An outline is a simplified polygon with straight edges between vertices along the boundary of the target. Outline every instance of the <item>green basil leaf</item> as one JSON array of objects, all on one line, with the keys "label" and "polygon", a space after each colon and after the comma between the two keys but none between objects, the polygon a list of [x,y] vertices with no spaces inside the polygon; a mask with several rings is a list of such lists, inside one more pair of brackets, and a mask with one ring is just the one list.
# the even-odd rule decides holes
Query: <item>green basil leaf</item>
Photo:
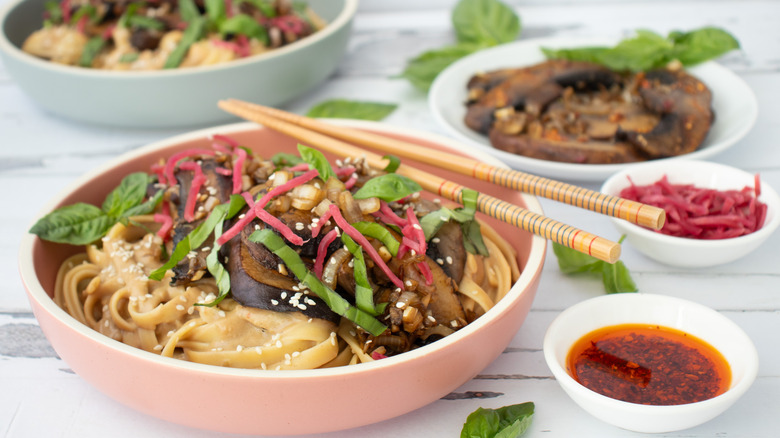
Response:
[{"label": "green basil leaf", "polygon": [[737,39],[729,33],[719,28],[707,27],[685,33],[677,32],[670,33],[669,38],[674,41],[675,46],[672,57],[679,60],[684,66],[692,66],[704,62],[708,60],[717,58],[732,50],[739,49],[740,45]]},{"label": "green basil leaf", "polygon": [[389,173],[370,179],[353,195],[355,199],[361,199],[377,197],[387,202],[394,202],[412,194],[422,190],[419,184],[407,177],[394,173]]},{"label": "green basil leaf", "polygon": [[93,6],[88,4],[79,7],[76,11],[71,17],[70,22],[73,25],[77,24],[84,16],[88,16],[91,23],[96,23],[100,18],[97,13],[97,9]]},{"label": "green basil leaf", "polygon": [[480,224],[475,220],[471,220],[460,224],[463,234],[464,244],[469,252],[473,254],[478,254],[484,256],[488,256],[489,252],[482,237]]},{"label": "green basil leaf", "polygon": [[327,304],[330,309],[335,313],[345,317],[375,336],[382,334],[388,328],[371,315],[364,311],[352,305],[337,293],[323,284],[317,277],[308,270],[298,254],[289,246],[272,230],[266,228],[254,232],[249,238],[250,241],[262,243],[272,252],[283,260],[289,271],[293,273],[298,279]]},{"label": "green basil leaf", "polygon": [[452,22],[459,42],[483,44],[492,46],[513,41],[518,37],[521,27],[520,19],[511,7],[497,0],[461,0],[454,9],[452,15]]},{"label": "green basil leaf", "polygon": [[182,20],[188,23],[192,22],[196,18],[200,17],[200,12],[195,3],[194,0],[178,0],[178,7],[180,16]]},{"label": "green basil leaf", "polygon": [[602,262],[602,277],[606,292],[609,294],[615,293],[634,292],[638,290],[627,268],[623,262],[619,260],[613,264]]},{"label": "green basil leaf", "polygon": [[130,27],[129,21],[131,17],[135,16],[137,9],[142,5],[139,3],[130,3],[126,8],[124,12],[120,17],[117,23],[118,27],[126,28]]},{"label": "green basil leaf", "polygon": [[238,3],[244,2],[248,3],[252,5],[262,13],[262,15],[268,18],[273,18],[277,16],[276,10],[270,0],[242,0]]},{"label": "green basil leaf", "polygon": [[480,49],[487,47],[486,45],[469,43],[464,43],[447,47],[439,49],[427,51],[408,61],[404,71],[398,76],[408,80],[416,87],[422,91],[427,92],[435,79],[444,69],[456,61]]},{"label": "green basil leaf", "polygon": [[75,245],[84,245],[92,243],[100,238],[116,223],[116,219],[111,217],[98,207],[84,203],[78,203],[59,208],[39,219],[31,228],[30,232],[37,235],[42,239],[58,243],[65,243]]},{"label": "green basil leaf", "polygon": [[185,30],[179,43],[166,60],[164,67],[166,69],[175,68],[179,66],[184,59],[191,45],[198,41],[204,34],[206,27],[206,20],[199,16],[198,18],[191,21]]},{"label": "green basil leaf", "polygon": [[307,117],[318,118],[341,118],[379,121],[385,118],[397,108],[398,104],[361,101],[352,101],[344,99],[333,99],[319,103],[311,108],[306,115]]},{"label": "green basil leaf", "polygon": [[[560,270],[564,274],[589,274],[593,276],[601,276],[605,291],[610,293],[636,292],[638,289],[627,268],[623,262],[619,260],[613,264],[608,263],[591,256],[552,241],[553,251],[556,256]],[[625,236],[621,236],[620,243],[624,240]]]},{"label": "green basil leaf", "polygon": [[161,31],[165,30],[165,24],[162,22],[154,18],[141,15],[134,15],[129,17],[128,21],[129,27],[134,28],[149,29]]},{"label": "green basil leaf", "polygon": [[227,34],[238,34],[259,40],[265,44],[269,44],[269,37],[266,29],[253,18],[245,14],[239,14],[220,22],[218,26],[219,31],[223,36]]},{"label": "green basil leaf", "polygon": [[117,217],[121,216],[124,212],[133,207],[140,205],[145,197],[147,187],[152,178],[147,173],[141,172],[135,172],[124,177],[120,183],[105,199],[102,206],[103,211],[112,216]]},{"label": "green basil leaf", "polygon": [[298,143],[297,148],[300,154],[302,161],[308,164],[313,168],[317,170],[320,178],[324,181],[326,181],[332,177],[336,177],[336,173],[332,168],[329,162],[321,152],[315,149],[299,144]]},{"label": "green basil leaf", "polygon": [[388,173],[394,173],[400,166],[401,162],[400,158],[394,155],[389,154],[384,156],[383,155],[383,159],[387,159],[389,162],[383,170]]},{"label": "green basil leaf", "polygon": [[533,417],[535,407],[533,401],[520,404],[512,405],[496,409],[479,408],[468,416],[461,431],[461,438],[515,438],[524,434],[530,425]]},{"label": "green basil leaf", "polygon": [[454,210],[444,207],[428,214],[419,220],[427,241],[436,235],[443,224],[451,220],[460,223],[463,236],[463,243],[466,250],[470,253],[484,256],[488,256],[489,252],[484,242],[479,223],[475,220],[475,216],[479,192],[469,189],[463,189],[461,196],[462,207]]},{"label": "green basil leaf", "polygon": [[284,167],[291,167],[299,164],[305,162],[298,156],[293,154],[281,153],[277,153],[271,157],[271,160],[277,169]]},{"label": "green basil leaf", "polygon": [[152,198],[143,203],[136,206],[130,208],[121,213],[121,217],[129,217],[139,215],[144,215],[152,213],[156,208],[162,200],[164,192],[162,190],[158,190]]},{"label": "green basil leaf", "polygon": [[598,63],[616,71],[644,71],[665,66],[676,59],[687,67],[715,58],[740,47],[739,42],[730,34],[724,30],[711,27],[707,27],[688,32],[673,31],[665,38],[651,31],[639,29],[634,37],[625,39],[613,47],[590,47],[554,50],[542,47],[542,51],[548,59],[565,59]]},{"label": "green basil leaf", "polygon": [[99,36],[95,36],[97,37],[90,38],[85,45],[78,63],[79,66],[88,68],[92,66],[92,63],[95,57],[98,55],[105,45],[105,40]]}]

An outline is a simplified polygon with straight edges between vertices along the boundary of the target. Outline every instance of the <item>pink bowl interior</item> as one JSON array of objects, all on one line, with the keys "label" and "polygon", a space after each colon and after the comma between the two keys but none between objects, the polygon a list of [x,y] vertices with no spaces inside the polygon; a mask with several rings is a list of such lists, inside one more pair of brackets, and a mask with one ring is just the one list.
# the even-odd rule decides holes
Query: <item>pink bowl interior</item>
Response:
[{"label": "pink bowl interior", "polygon": [[[455,334],[423,348],[373,363],[328,370],[282,371],[239,370],[191,363],[162,357],[133,348],[107,338],[80,324],[55,305],[51,299],[57,270],[62,260],[81,249],[70,246],[54,244],[27,236],[20,251],[20,270],[36,317],[55,350],[76,373],[109,396],[135,409],[166,420],[193,427],[229,433],[266,434],[319,433],[355,427],[395,417],[423,406],[447,394],[477,374],[500,354],[521,326],[530,308],[537,288],[546,250],[546,241],[499,221],[482,216],[516,249],[523,274],[510,293],[485,315]],[[266,158],[278,152],[296,153],[297,140],[252,124],[237,124],[201,131],[148,146],[131,153],[82,178],[51,203],[50,208],[77,202],[101,204],[108,190],[116,186],[125,174],[135,171],[148,171],[151,164],[180,150],[193,147],[209,147],[208,133],[228,134]],[[409,160],[402,161],[540,213],[541,208],[535,198]],[[409,137],[394,135],[430,147],[448,150],[446,139],[415,133]],[[374,123],[359,123],[357,127],[374,129],[386,135],[399,131]]]}]

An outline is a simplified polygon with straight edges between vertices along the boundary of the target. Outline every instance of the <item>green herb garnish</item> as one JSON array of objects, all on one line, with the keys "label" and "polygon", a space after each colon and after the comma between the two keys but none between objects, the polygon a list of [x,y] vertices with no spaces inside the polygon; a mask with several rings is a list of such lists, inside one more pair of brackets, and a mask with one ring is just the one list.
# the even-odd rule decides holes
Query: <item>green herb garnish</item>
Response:
[{"label": "green herb garnish", "polygon": [[42,239],[54,242],[76,245],[85,245],[93,242],[104,236],[113,225],[135,215],[147,214],[153,211],[162,198],[162,191],[158,191],[152,198],[144,202],[147,185],[152,181],[152,177],[145,173],[140,172],[127,175],[116,188],[106,197],[101,208],[90,204],[78,203],[59,208],[46,215],[35,223],[29,232],[37,235]]},{"label": "green herb garnish", "polygon": [[263,229],[254,232],[249,238],[250,241],[262,243],[272,252],[282,259],[290,272],[327,304],[333,312],[350,320],[374,336],[379,336],[388,328],[370,314],[352,305],[337,293],[323,284],[312,272],[308,270],[297,252],[285,243],[282,238],[269,229]]},{"label": "green herb garnish", "polygon": [[202,17],[198,17],[190,22],[187,28],[186,28],[178,45],[171,53],[166,60],[164,67],[165,69],[176,68],[182,63],[191,45],[198,41],[202,36],[206,29],[206,21]]},{"label": "green herb garnish", "polygon": [[482,237],[480,226],[475,217],[479,193],[473,190],[464,188],[461,201],[464,206],[453,210],[445,207],[430,213],[420,219],[420,224],[425,234],[427,240],[433,238],[442,226],[447,222],[452,220],[460,224],[463,236],[463,243],[466,250],[471,253],[485,256],[490,255]]},{"label": "green herb garnish", "polygon": [[214,231],[214,245],[210,252],[206,258],[207,269],[215,280],[218,287],[219,295],[212,302],[203,304],[202,305],[209,307],[217,306],[230,292],[230,277],[228,272],[224,266],[219,262],[219,250],[222,246],[217,243],[219,238],[222,234],[222,228],[223,224],[221,221],[216,224]]},{"label": "green herb garnish", "polygon": [[53,24],[60,24],[63,20],[62,8],[61,8],[59,3],[55,1],[47,1],[44,5],[47,16],[47,20]]},{"label": "green herb garnish", "polygon": [[394,202],[412,194],[422,190],[420,185],[407,177],[394,173],[388,173],[369,180],[353,195],[355,199],[361,199],[377,197],[387,202]]},{"label": "green herb garnish", "polygon": [[397,108],[398,104],[360,101],[352,101],[344,99],[334,99],[321,102],[311,108],[306,115],[307,117],[318,118],[342,118],[366,120],[377,121],[384,119]]},{"label": "green herb garnish", "polygon": [[321,152],[315,149],[299,144],[297,146],[302,161],[308,164],[313,168],[317,170],[320,178],[324,181],[326,181],[332,177],[336,177],[336,173],[332,168],[329,162]]},{"label": "green herb garnish", "polygon": [[106,42],[102,37],[98,36],[89,39],[85,45],[79,60],[78,65],[82,67],[91,67],[92,63],[94,59],[104,47]]},{"label": "green herb garnish", "polygon": [[[603,284],[606,292],[610,294],[614,293],[635,292],[638,290],[631,276],[629,271],[623,262],[619,260],[613,264],[598,259],[560,244],[553,242],[553,251],[557,258],[559,267],[562,273],[569,275],[585,273],[602,277]],[[622,243],[626,236],[622,236],[618,243]]]},{"label": "green herb garnish", "polygon": [[128,18],[128,23],[131,28],[151,29],[154,30],[161,31],[165,30],[165,24],[157,19],[141,15],[133,15]]},{"label": "green herb garnish", "polygon": [[271,160],[277,169],[285,167],[292,167],[299,164],[305,162],[298,156],[293,154],[283,153],[277,153],[271,157]]},{"label": "green herb garnish", "polygon": [[127,54],[123,54],[119,59],[119,63],[131,63],[136,61],[139,57],[139,53],[125,53]]},{"label": "green herb garnish", "polygon": [[533,402],[527,402],[525,403],[507,406],[496,409],[479,408],[468,416],[461,431],[461,438],[515,438],[524,434],[530,425],[533,417],[535,407]]},{"label": "green herb garnish", "polygon": [[362,247],[346,234],[342,234],[341,239],[347,249],[353,256],[353,271],[355,282],[355,303],[358,308],[371,315],[381,315],[388,303],[385,303],[375,306],[373,299],[373,289],[369,281],[364,257]]},{"label": "green herb garnish", "polygon": [[247,37],[257,39],[265,44],[269,44],[269,37],[266,29],[253,18],[245,14],[238,14],[220,22],[218,26],[219,33],[224,36],[228,34],[237,34],[244,35]]},{"label": "green herb garnish", "polygon": [[388,173],[393,173],[397,171],[401,164],[400,158],[394,155],[389,154],[384,156],[383,155],[383,159],[387,159],[389,162],[383,170]]},{"label": "green herb garnish", "polygon": [[457,38],[457,44],[439,49],[427,51],[408,61],[407,66],[400,76],[407,79],[416,87],[427,92],[437,75],[448,66],[463,57],[482,49],[515,40],[520,33],[521,27],[520,19],[511,7],[497,0],[460,0],[454,9],[452,15],[452,22]]},{"label": "green herb garnish", "polygon": [[613,47],[591,47],[555,50],[547,48],[541,48],[546,57],[552,59],[565,59],[591,62],[603,65],[612,70],[619,71],[643,71],[663,67],[674,61],[678,61],[687,67],[715,58],[740,47],[739,42],[730,34],[724,30],[711,27],[707,27],[689,32],[672,31],[666,38],[649,30],[638,30],[635,37],[625,39]]},{"label": "green herb garnish", "polygon": [[178,0],[178,7],[180,16],[182,20],[188,23],[192,22],[196,18],[200,17],[200,12],[195,3],[194,0]]},{"label": "green herb garnish", "polygon": [[70,24],[75,25],[85,16],[88,16],[90,21],[91,22],[96,24],[100,18],[98,14],[97,9],[93,6],[88,4],[80,7],[72,15],[70,20]]},{"label": "green herb garnish", "polygon": [[380,224],[375,222],[370,222],[362,221],[353,223],[352,225],[357,231],[366,236],[374,238],[382,242],[382,243],[394,257],[396,256],[400,246],[400,244],[389,230]]}]

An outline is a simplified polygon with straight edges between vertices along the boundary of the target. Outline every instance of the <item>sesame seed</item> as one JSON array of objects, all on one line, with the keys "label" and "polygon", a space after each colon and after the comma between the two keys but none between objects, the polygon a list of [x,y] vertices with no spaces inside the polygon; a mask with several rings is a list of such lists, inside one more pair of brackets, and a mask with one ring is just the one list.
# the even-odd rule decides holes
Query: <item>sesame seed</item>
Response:
[{"label": "sesame seed", "polygon": [[453,327],[457,327],[458,325],[457,321],[453,320],[450,323],[451,326]]},{"label": "sesame seed", "polygon": [[303,304],[299,304],[298,303],[297,308],[301,310],[306,310],[307,308],[307,306]]},{"label": "sesame seed", "polygon": [[153,347],[153,349],[156,351],[161,351],[163,348],[163,346],[159,344],[158,344]]},{"label": "sesame seed", "polygon": [[277,300],[273,299],[272,298],[271,303],[275,306],[279,304],[279,302]]},{"label": "sesame seed", "polygon": [[177,306],[176,304],[176,309],[180,311],[184,311],[185,309],[185,307],[183,305],[179,304]]},{"label": "sesame seed", "polygon": [[265,370],[267,369],[267,365],[263,362],[261,364],[260,363],[261,369]]},{"label": "sesame seed", "polygon": [[427,319],[434,323],[436,323],[436,319],[431,315],[429,315],[428,314]]},{"label": "sesame seed", "polygon": [[306,227],[305,226],[303,223],[299,222],[297,222],[295,226],[296,230],[302,230]]},{"label": "sesame seed", "polygon": [[221,309],[218,313],[219,316],[221,317],[225,317],[226,315],[226,313],[222,310]]},{"label": "sesame seed", "polygon": [[446,258],[446,262],[449,264],[453,264],[453,260],[451,256],[447,256]]},{"label": "sesame seed", "polygon": [[300,355],[300,352],[298,351],[296,351],[292,353],[292,357],[294,358]]},{"label": "sesame seed", "polygon": [[242,219],[246,217],[247,216],[243,213],[239,215],[239,219]]},{"label": "sesame seed", "polygon": [[444,262],[441,258],[437,258],[436,261],[438,264],[443,265],[444,263]]},{"label": "sesame seed", "polygon": [[282,344],[281,340],[277,340],[275,344],[275,345],[277,348],[281,348],[283,346],[283,342]]},{"label": "sesame seed", "polygon": [[406,303],[402,302],[397,302],[396,305],[397,308],[401,309],[405,307],[406,305]]},{"label": "sesame seed", "polygon": [[406,280],[404,284],[408,287],[411,287],[412,285],[412,284],[411,280]]},{"label": "sesame seed", "polygon": [[236,347],[236,351],[240,352],[241,351],[242,351],[244,347],[241,345],[237,345]]},{"label": "sesame seed", "polygon": [[283,292],[285,291],[282,292],[280,297],[283,299],[286,299],[287,297],[287,292]]},{"label": "sesame seed", "polygon": [[440,243],[441,239],[438,237],[434,237],[432,240],[433,243]]},{"label": "sesame seed", "polygon": [[418,230],[422,230],[421,226],[417,224],[413,224],[413,229]]},{"label": "sesame seed", "polygon": [[256,345],[255,350],[258,354],[262,354],[263,352],[261,347]]}]

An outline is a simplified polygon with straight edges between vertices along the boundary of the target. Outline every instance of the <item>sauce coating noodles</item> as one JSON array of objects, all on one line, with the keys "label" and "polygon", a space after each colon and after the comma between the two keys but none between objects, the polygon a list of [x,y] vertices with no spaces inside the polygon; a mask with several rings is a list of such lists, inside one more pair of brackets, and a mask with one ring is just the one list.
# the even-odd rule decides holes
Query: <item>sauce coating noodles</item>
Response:
[{"label": "sauce coating noodles", "polygon": [[[70,257],[62,264],[56,280],[55,302],[80,322],[111,338],[150,352],[189,361],[220,366],[260,369],[306,369],[354,364],[376,360],[356,332],[356,326],[344,317],[338,325],[323,319],[309,317],[299,312],[280,312],[244,306],[229,297],[213,307],[202,305],[212,302],[219,292],[213,277],[203,277],[186,286],[170,286],[171,271],[160,281],[150,280],[148,274],[163,264],[162,238],[150,231],[158,227],[150,215],[131,218],[129,226],[117,222],[99,244],[87,246],[86,252]],[[489,257],[468,254],[462,281],[457,286],[457,295],[465,311],[479,317],[505,295],[520,273],[513,248],[486,224],[481,223],[485,243],[489,251]],[[442,337],[449,333],[440,327]]]}]

